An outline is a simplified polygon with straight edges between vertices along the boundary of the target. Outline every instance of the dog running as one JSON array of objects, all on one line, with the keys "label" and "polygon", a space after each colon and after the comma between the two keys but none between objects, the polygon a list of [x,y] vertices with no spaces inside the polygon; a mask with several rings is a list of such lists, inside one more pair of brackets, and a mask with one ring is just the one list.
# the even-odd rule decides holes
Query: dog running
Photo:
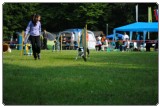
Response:
[{"label": "dog running", "polygon": [[[86,58],[84,55],[84,48],[82,47],[78,47],[80,48],[77,48],[78,53],[75,59],[76,60],[79,58],[77,57],[82,57],[86,63],[87,59]],[[90,53],[88,47],[87,49],[87,54],[88,58]]]}]

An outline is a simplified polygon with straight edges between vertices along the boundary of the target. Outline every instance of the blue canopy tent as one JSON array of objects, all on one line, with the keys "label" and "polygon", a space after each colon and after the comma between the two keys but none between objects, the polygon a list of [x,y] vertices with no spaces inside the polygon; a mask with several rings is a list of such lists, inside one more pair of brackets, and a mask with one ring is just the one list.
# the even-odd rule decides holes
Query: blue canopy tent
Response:
[{"label": "blue canopy tent", "polygon": [[[117,33],[116,34],[115,40],[116,38],[116,40],[121,39],[123,38],[123,34]],[[111,35],[106,36],[106,38],[111,39],[115,38],[114,37],[114,34],[109,34]]]},{"label": "blue canopy tent", "polygon": [[158,22],[136,22],[134,23],[120,27],[114,29],[113,32],[114,36],[113,40],[114,40],[116,36],[116,32],[119,31],[125,31],[123,32],[129,31],[130,33],[130,40],[132,40],[132,36],[133,32],[143,32],[143,40],[145,41],[146,36],[147,32],[158,32]]}]

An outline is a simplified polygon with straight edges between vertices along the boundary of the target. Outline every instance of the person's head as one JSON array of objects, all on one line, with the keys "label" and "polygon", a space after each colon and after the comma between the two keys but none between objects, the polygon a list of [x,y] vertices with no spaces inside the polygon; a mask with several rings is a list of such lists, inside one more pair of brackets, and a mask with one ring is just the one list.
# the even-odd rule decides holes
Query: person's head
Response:
[{"label": "person's head", "polygon": [[41,19],[41,16],[39,14],[38,16],[38,21],[42,20]]},{"label": "person's head", "polygon": [[33,24],[36,25],[36,24],[39,20],[40,19],[40,15],[38,14],[34,14],[33,17]]},{"label": "person's head", "polygon": [[124,36],[125,35],[128,33],[124,32]]},{"label": "person's head", "polygon": [[41,18],[39,14],[36,14],[35,16],[35,20],[36,22],[40,20],[40,18]]},{"label": "person's head", "polygon": [[98,38],[99,36],[95,39],[98,40],[100,39]]}]

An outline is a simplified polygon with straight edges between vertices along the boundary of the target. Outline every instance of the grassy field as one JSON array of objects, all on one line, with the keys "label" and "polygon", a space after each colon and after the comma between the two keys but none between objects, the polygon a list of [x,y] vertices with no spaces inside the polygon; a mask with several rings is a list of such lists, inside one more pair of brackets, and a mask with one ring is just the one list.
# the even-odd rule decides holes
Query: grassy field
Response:
[{"label": "grassy field", "polygon": [[32,56],[20,56],[20,51],[16,50],[13,50],[12,53],[3,53],[3,103],[6,105],[154,105],[158,104],[158,52],[101,52],[91,51],[90,59],[85,63],[82,58],[75,61],[75,57],[78,52],[71,50],[72,51],[52,52],[49,50],[42,50],[41,56],[41,60],[34,60]]}]

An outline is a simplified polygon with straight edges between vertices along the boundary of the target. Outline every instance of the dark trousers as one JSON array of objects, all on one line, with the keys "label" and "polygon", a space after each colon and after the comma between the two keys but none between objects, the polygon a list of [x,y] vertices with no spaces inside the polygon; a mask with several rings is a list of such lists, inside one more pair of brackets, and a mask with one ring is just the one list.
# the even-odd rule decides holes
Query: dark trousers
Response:
[{"label": "dark trousers", "polygon": [[150,51],[151,44],[150,43],[146,43],[146,51]]},{"label": "dark trousers", "polygon": [[90,52],[88,48],[87,49],[88,57],[90,53]]},{"label": "dark trousers", "polygon": [[122,45],[119,46],[120,50],[121,52],[122,50]]},{"label": "dark trousers", "polygon": [[96,51],[100,51],[101,49],[101,45],[97,45],[95,46],[96,50]]},{"label": "dark trousers", "polygon": [[30,36],[32,46],[32,50],[33,52],[34,58],[37,58],[37,54],[41,53],[40,52],[41,46],[40,36]]}]

